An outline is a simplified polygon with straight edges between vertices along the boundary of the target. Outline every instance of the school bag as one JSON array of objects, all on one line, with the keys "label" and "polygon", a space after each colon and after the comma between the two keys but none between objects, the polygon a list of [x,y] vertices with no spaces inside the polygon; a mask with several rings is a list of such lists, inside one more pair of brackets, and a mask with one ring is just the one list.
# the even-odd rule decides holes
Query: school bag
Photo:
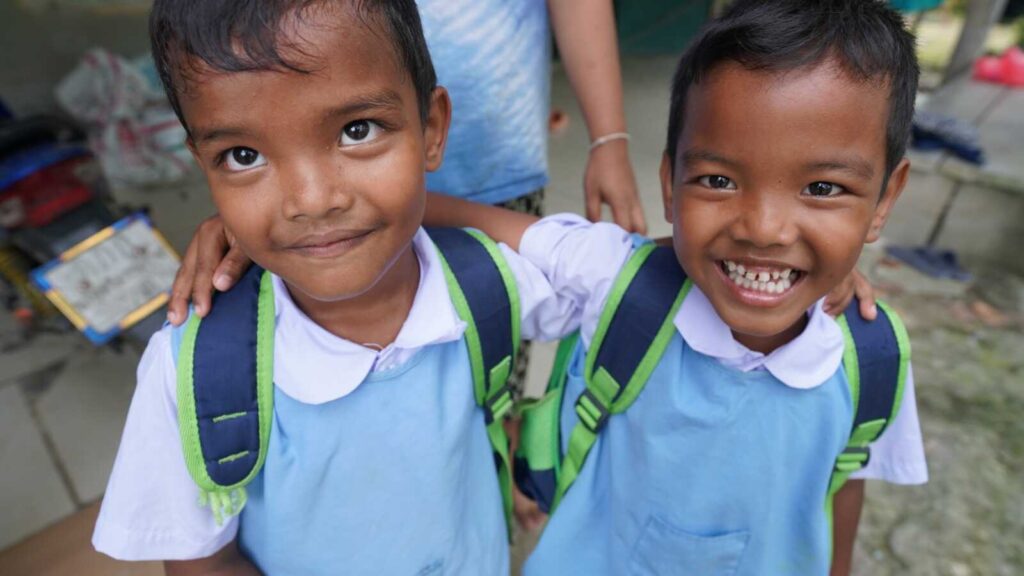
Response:
[{"label": "school bag", "polygon": [[[523,405],[520,443],[515,455],[515,480],[520,489],[546,512],[553,513],[583,467],[590,450],[609,418],[628,409],[643,389],[676,331],[673,321],[692,284],[680,266],[672,249],[648,243],[638,246],[617,276],[603,309],[584,363],[585,390],[575,400],[576,421],[563,454],[560,421],[568,366],[579,342],[578,333],[560,342],[546,392],[538,401]],[[845,338],[843,366],[848,381],[855,416],[847,445],[834,464],[825,504],[830,528],[833,498],[852,473],[868,465],[870,443],[877,439],[899,411],[910,354],[909,338],[899,317],[883,302],[878,302],[879,316],[873,323],[861,319],[856,299],[837,320]]]},{"label": "school bag", "polygon": [[[171,345],[176,354],[178,421],[187,469],[200,490],[200,504],[210,507],[219,525],[226,518],[240,513],[246,502],[246,486],[260,473],[267,451],[273,417],[273,370],[275,317],[272,275],[254,264],[231,290],[220,294],[205,319],[192,314],[183,330],[175,330]],[[428,235],[437,247],[451,298],[460,318],[468,325],[463,337],[469,353],[476,404],[483,409],[488,437],[492,447],[507,521],[511,518],[512,500],[508,442],[502,421],[513,405],[508,378],[518,353],[520,326],[520,306],[514,277],[497,245],[479,231],[450,228],[428,229]]]}]

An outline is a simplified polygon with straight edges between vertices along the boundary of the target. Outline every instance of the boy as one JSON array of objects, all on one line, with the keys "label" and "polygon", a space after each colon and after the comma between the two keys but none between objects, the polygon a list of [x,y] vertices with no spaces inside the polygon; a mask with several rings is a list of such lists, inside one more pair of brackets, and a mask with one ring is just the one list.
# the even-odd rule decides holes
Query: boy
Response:
[{"label": "boy", "polygon": [[[898,15],[879,2],[862,0],[738,1],[721,19],[710,23],[683,57],[674,80],[667,146],[660,170],[665,216],[673,225],[673,256],[656,264],[667,249],[638,248],[622,229],[563,216],[539,221],[438,197],[429,199],[427,222],[478,227],[510,245],[543,270],[556,291],[576,301],[582,341],[568,363],[568,376],[553,433],[523,442],[541,448],[555,440],[561,468],[522,484],[546,505],[558,505],[524,571],[528,574],[805,574],[847,574],[863,495],[863,477],[919,484],[927,479],[905,340],[891,311],[872,324],[889,327],[900,347],[888,370],[869,364],[856,376],[850,368],[874,353],[844,344],[843,327],[855,325],[849,315],[839,324],[822,312],[821,298],[852,270],[864,243],[876,240],[907,179],[908,163],[903,157],[918,79],[913,40]],[[855,413],[879,399],[864,392],[856,399],[850,385],[856,377],[868,391],[878,373],[899,382],[888,407],[899,406],[855,433],[874,440],[868,448],[851,441]],[[645,337],[656,354],[636,362],[639,384],[615,371],[615,361]],[[643,271],[654,278],[639,296],[629,295]],[[848,471],[863,464],[870,449],[871,461],[843,486]]]},{"label": "boy", "polygon": [[[539,272],[507,250],[471,239],[500,280],[483,286],[505,303],[505,343],[511,351],[500,363],[486,364],[466,343],[492,351],[492,319],[462,314],[474,305],[471,285],[448,278],[463,269],[450,252],[438,253],[445,230],[427,235],[420,227],[425,203],[424,174],[441,163],[450,111],[447,93],[436,84],[414,1],[263,2],[156,0],[151,18],[153,52],[170,99],[188,133],[188,146],[205,173],[213,198],[233,239],[259,266],[204,319],[192,316],[186,329],[165,328],[153,337],[138,370],[139,382],[93,539],[95,548],[121,560],[165,559],[167,573],[372,574],[502,574],[508,571],[507,535],[494,456],[506,457],[500,417],[511,401],[502,385],[514,358],[518,321],[526,338],[543,336],[542,317],[559,302]],[[488,385],[485,410],[476,396],[477,371]],[[557,338],[564,327],[546,329]]]},{"label": "boy", "polygon": [[[665,322],[665,350],[654,360],[650,377],[629,407],[594,419],[596,441],[583,454],[575,481],[568,486],[525,570],[531,574],[821,574],[828,570],[831,544],[825,505],[833,467],[850,438],[854,403],[843,368],[844,340],[838,324],[823,313],[821,298],[852,270],[863,243],[876,238],[908,175],[902,156],[917,82],[912,42],[897,16],[873,1],[739,2],[722,20],[711,23],[681,63],[674,87],[668,146],[661,172],[666,218],[674,224],[674,251],[663,273],[679,275],[681,263],[693,284]],[[584,418],[576,411],[596,378],[584,356],[595,337],[622,269],[640,252],[622,229],[563,216],[540,221],[436,196],[427,205],[434,223],[475,225],[516,247],[540,268],[570,305],[566,325],[581,325],[582,345],[570,364],[556,439],[566,457],[578,452],[575,432]],[[899,410],[871,448],[872,461],[857,477],[880,477],[893,482],[922,483],[926,477],[911,380],[908,374]],[[835,496],[835,573],[847,570],[863,487],[854,480]],[[641,335],[650,327],[626,314],[627,325]]]}]

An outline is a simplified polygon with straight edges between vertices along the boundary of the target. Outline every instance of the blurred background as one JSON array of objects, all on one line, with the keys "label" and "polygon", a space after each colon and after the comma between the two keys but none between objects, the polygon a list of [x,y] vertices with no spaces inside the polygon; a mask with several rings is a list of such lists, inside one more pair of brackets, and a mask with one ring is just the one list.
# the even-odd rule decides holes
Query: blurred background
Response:
[{"label": "blurred background", "polygon": [[[118,563],[94,553],[88,543],[134,388],[135,368],[149,334],[159,327],[176,259],[200,221],[214,212],[203,181],[183,146],[184,133],[165,102],[148,57],[146,0],[6,0],[0,3],[0,308],[0,575],[163,574],[159,565]],[[923,78],[910,156],[913,174],[880,242],[866,249],[860,265],[880,293],[906,320],[914,346],[915,379],[931,479],[925,487],[870,485],[856,550],[856,575],[1024,575],[1024,169],[1024,0],[893,0],[918,35]],[[670,78],[678,55],[704,19],[728,2],[673,0],[616,1],[630,153],[653,237],[671,234],[662,219],[657,172],[663,148]],[[546,188],[546,213],[583,211],[581,188],[588,148],[587,131],[562,68],[555,62],[551,87],[550,181]],[[554,348],[538,344],[529,370],[528,391],[543,390]],[[519,535],[518,557],[529,549],[530,535]]]}]

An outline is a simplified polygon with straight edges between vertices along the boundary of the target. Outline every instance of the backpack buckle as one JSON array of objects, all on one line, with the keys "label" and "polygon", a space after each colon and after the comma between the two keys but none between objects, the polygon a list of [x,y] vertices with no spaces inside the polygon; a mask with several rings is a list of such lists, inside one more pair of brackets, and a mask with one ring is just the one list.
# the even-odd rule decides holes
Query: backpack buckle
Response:
[{"label": "backpack buckle", "polygon": [[503,417],[510,412],[513,405],[512,390],[511,386],[507,383],[493,393],[482,405],[485,415],[485,424],[489,425],[495,421]]},{"label": "backpack buckle", "polygon": [[610,414],[606,406],[593,394],[590,389],[586,389],[578,398],[575,405],[575,410],[581,423],[591,432],[596,434],[601,430],[606,423]]},{"label": "backpack buckle", "polygon": [[867,445],[863,447],[848,447],[838,456],[835,466],[836,472],[851,473],[866,467],[870,461],[870,449]]}]

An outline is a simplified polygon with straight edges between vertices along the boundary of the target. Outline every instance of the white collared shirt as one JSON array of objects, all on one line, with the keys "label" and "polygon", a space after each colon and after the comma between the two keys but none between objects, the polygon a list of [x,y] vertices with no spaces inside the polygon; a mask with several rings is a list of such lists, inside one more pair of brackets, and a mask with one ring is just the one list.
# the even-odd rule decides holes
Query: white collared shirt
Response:
[{"label": "white collared shirt", "polygon": [[[176,372],[170,326],[153,335],[137,370],[137,386],[93,537],[95,549],[123,560],[201,558],[216,552],[236,536],[239,518],[233,517],[218,527],[208,509],[175,504],[196,501],[199,493],[185,466],[177,421]],[[380,350],[337,337],[310,320],[295,304],[281,279],[274,276],[275,302],[274,383],[281,392],[305,404],[323,404],[351,394],[372,372],[397,369],[425,347],[461,339],[465,328],[452,303],[438,252],[427,234],[421,228],[414,237],[413,246],[420,268],[420,281],[409,313],[394,342]],[[571,301],[557,296],[541,272],[506,246],[500,246],[520,290],[521,334],[530,339],[555,338],[577,329]],[[163,494],[164,498],[152,499],[151,494]]]},{"label": "white collared shirt", "polygon": [[[574,214],[561,214],[545,218],[528,229],[520,244],[520,253],[544,273],[556,293],[573,301],[560,306],[575,310],[580,317],[582,339],[587,346],[596,329],[600,314],[617,274],[633,251],[633,239],[626,231],[611,223],[591,223]],[[809,324],[799,336],[767,355],[750,350],[735,340],[729,327],[720,318],[705,295],[695,285],[684,300],[674,319],[674,324],[681,336],[691,348],[726,365],[743,371],[766,370],[787,386],[803,390],[819,386],[836,373],[842,361],[844,341],[839,325],[822,310],[822,301],[817,302],[809,312]],[[854,474],[853,478],[876,478],[899,484],[919,484],[927,481],[927,470],[917,413],[912,370],[909,370],[900,411],[873,446],[868,466]]]}]

